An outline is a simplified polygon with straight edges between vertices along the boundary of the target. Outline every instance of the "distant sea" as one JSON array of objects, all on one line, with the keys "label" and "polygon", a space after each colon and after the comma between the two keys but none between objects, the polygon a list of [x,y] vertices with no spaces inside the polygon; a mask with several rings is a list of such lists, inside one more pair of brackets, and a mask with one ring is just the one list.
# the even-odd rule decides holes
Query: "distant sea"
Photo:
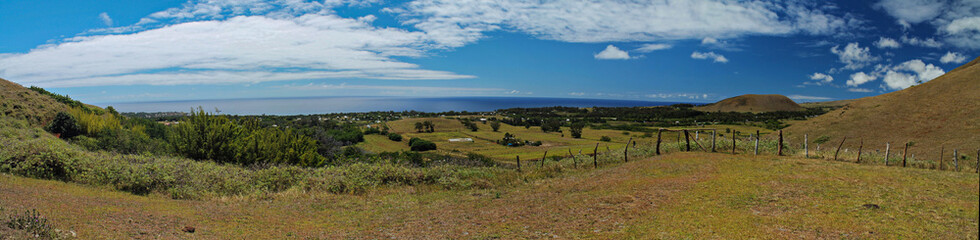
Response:
[{"label": "distant sea", "polygon": [[544,98],[522,97],[449,97],[429,98],[407,97],[304,97],[300,98],[270,98],[248,99],[203,100],[115,103],[99,104],[105,106],[112,106],[120,112],[186,112],[193,108],[201,107],[207,111],[213,111],[217,108],[222,114],[249,115],[290,115],[355,112],[390,111],[414,111],[429,112],[466,111],[476,112],[481,111],[491,111],[499,109],[561,106],[570,107],[617,107],[658,106],[675,104],[680,102],[663,102],[628,100],[589,99],[579,98]]}]

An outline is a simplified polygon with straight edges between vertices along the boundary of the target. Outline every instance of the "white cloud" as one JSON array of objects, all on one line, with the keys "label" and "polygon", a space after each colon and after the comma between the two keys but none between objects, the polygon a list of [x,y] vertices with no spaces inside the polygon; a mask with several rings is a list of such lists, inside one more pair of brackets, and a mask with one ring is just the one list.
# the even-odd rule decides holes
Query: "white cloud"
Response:
[{"label": "white cloud", "polygon": [[833,81],[835,79],[831,76],[823,73],[813,73],[813,74],[809,76],[811,80],[819,80],[820,83],[829,83]]},{"label": "white cloud", "polygon": [[849,79],[846,83],[847,86],[855,87],[871,81],[877,80],[877,76],[869,75],[863,72],[856,72],[858,73],[851,74]]},{"label": "white cloud", "polygon": [[907,88],[911,86],[929,81],[946,73],[945,71],[934,65],[930,64],[926,64],[921,60],[915,59],[913,60],[907,61],[895,66],[886,66],[879,69],[884,75],[883,80],[887,88],[896,90]]},{"label": "white cloud", "polygon": [[[954,45],[966,48],[975,49],[980,49],[980,16],[970,17],[956,19],[954,20],[944,27],[940,29],[946,37],[946,41]],[[980,14],[980,10],[978,10],[976,14]]]},{"label": "white cloud", "polygon": [[946,54],[941,57],[940,62],[945,64],[950,63],[955,63],[957,64],[965,62],[967,59],[967,57],[957,52],[947,52]]},{"label": "white cloud", "polygon": [[418,0],[407,3],[404,7],[386,8],[386,12],[395,13],[405,23],[430,34],[440,44],[448,46],[460,46],[483,38],[485,32],[503,29],[521,32],[543,39],[574,42],[658,41],[675,39],[728,38],[751,35],[782,35],[799,33],[824,35],[837,33],[851,27],[853,17],[837,16],[822,10],[814,5],[793,1],[772,3],[749,1],[707,0],[697,1],[638,1],[620,0],[598,1],[534,1],[512,0],[489,1],[471,0]]},{"label": "white cloud", "polygon": [[576,96],[583,96],[586,94],[583,92],[571,92],[567,95]]},{"label": "white cloud", "polygon": [[701,99],[708,99],[710,94],[698,93],[657,93],[655,94],[647,94],[643,96],[647,98],[670,99],[690,99],[694,100]]},{"label": "white cloud", "polygon": [[897,41],[893,39],[884,37],[880,37],[879,40],[874,43],[874,45],[878,48],[882,49],[887,48],[898,48],[901,46],[898,41]]},{"label": "white cloud", "polygon": [[799,101],[820,101],[831,100],[834,98],[816,96],[812,96],[800,95],[796,94],[798,95],[788,95],[787,97],[794,100]]},{"label": "white cloud", "polygon": [[607,60],[622,60],[631,59],[628,53],[612,45],[608,45],[604,50],[594,55],[594,59]]},{"label": "white cloud", "polygon": [[99,14],[99,16],[100,20],[107,26],[112,27],[113,25],[113,21],[110,17],[106,12],[103,12]]},{"label": "white cloud", "polygon": [[910,37],[905,36],[901,37],[902,42],[907,44],[921,47],[938,48],[942,47],[943,45],[942,43],[932,38],[928,38],[922,39],[914,37]]},{"label": "white cloud", "polygon": [[943,2],[931,0],[882,0],[874,6],[883,9],[890,15],[908,24],[916,24],[933,19],[940,15],[944,8]]},{"label": "white cloud", "polygon": [[871,92],[874,90],[863,88],[848,88],[847,90],[850,92],[855,92],[866,93]]},{"label": "white cloud", "polygon": [[[390,28],[375,27],[370,24],[371,18],[343,18],[321,8],[307,9],[288,1],[277,10],[267,10],[264,4],[205,7],[193,3],[191,9],[173,9],[150,15],[154,19],[179,19],[184,22],[129,33],[83,36],[68,39],[61,43],[39,47],[23,54],[11,54],[0,56],[0,71],[6,79],[15,79],[22,84],[46,87],[62,87],[147,84],[160,85],[185,84],[204,84],[336,78],[359,78],[397,80],[425,80],[474,78],[470,76],[441,71],[421,69],[418,65],[397,60],[392,57],[422,57],[432,41],[426,33]],[[250,16],[219,17],[228,12],[260,12],[268,15]],[[195,18],[220,19],[216,20],[186,20]],[[217,2],[244,2],[240,1],[212,1]]]},{"label": "white cloud", "polygon": [[726,63],[728,62],[728,59],[722,55],[711,52],[701,53],[703,52],[701,52],[696,51],[691,54],[691,58],[696,59],[712,59],[714,63],[715,62]]},{"label": "white cloud", "polygon": [[838,56],[840,62],[845,64],[844,68],[853,70],[862,68],[873,62],[878,61],[880,57],[872,56],[868,47],[861,48],[857,42],[847,44],[842,51],[839,45],[832,47],[830,51]]},{"label": "white cloud", "polygon": [[733,45],[735,44],[733,44],[725,40],[721,40],[714,38],[710,37],[702,38],[701,45],[706,46],[712,48],[725,50],[732,51],[736,51],[741,50]]},{"label": "white cloud", "polygon": [[397,86],[375,85],[350,85],[346,83],[336,84],[318,84],[310,83],[305,85],[300,85],[290,84],[277,86],[273,86],[273,88],[282,88],[294,90],[391,90],[415,92],[465,92],[470,93],[481,92],[485,93],[489,92],[516,91],[497,88],[476,88],[454,87],[439,87],[417,86]]},{"label": "white cloud", "polygon": [[[972,0],[883,0],[874,5],[878,8],[882,9],[891,16],[895,18],[897,23],[901,25],[906,29],[910,28],[912,24],[928,23],[937,29],[938,34],[944,42],[958,47],[972,49],[980,49],[980,1]],[[926,42],[921,46],[938,47],[935,43]]]},{"label": "white cloud", "polygon": [[672,45],[668,44],[644,44],[644,45],[637,49],[635,50],[639,52],[645,52],[643,53],[661,50],[669,49],[673,47]]}]

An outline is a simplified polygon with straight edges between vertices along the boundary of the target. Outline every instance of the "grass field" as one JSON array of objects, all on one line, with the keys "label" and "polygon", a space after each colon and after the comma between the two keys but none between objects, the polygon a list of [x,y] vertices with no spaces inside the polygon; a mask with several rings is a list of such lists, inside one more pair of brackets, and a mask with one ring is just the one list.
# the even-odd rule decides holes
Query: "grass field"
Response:
[{"label": "grass field", "polygon": [[[438,146],[439,151],[448,152],[455,150],[461,152],[473,152],[488,156],[503,162],[514,162],[518,155],[525,160],[542,159],[546,150],[550,156],[556,155],[567,156],[569,151],[577,155],[581,149],[582,154],[591,154],[595,149],[598,142],[600,152],[616,149],[622,149],[631,138],[639,144],[651,145],[656,143],[656,132],[650,137],[642,137],[646,133],[604,129],[598,130],[588,128],[584,129],[582,139],[572,138],[567,127],[562,128],[566,135],[556,132],[546,133],[542,132],[540,127],[531,127],[513,126],[502,123],[499,131],[493,132],[489,124],[477,123],[480,129],[475,132],[465,128],[458,120],[441,118],[414,118],[400,120],[387,123],[392,131],[403,135],[406,140],[402,142],[393,142],[382,136],[376,135],[365,136],[365,142],[356,145],[368,151],[376,152],[408,150],[407,139],[417,137],[435,142]],[[496,144],[495,141],[503,138],[505,133],[510,133],[516,135],[520,139],[532,141],[542,141],[542,146],[509,147]],[[724,135],[727,128],[746,134],[760,130],[763,135],[772,131],[756,127],[737,125],[713,125],[705,128],[712,128],[719,129],[719,133]],[[435,133],[418,133],[414,128],[414,123],[428,120],[435,124]],[[678,132],[664,132],[662,138],[663,142],[677,142],[684,137]],[[699,134],[702,144],[709,145],[712,137],[709,133]],[[449,138],[472,138],[474,142],[448,142]],[[599,141],[602,136],[609,136],[612,140],[608,142]],[[693,129],[699,127],[680,127],[675,129]],[[691,138],[695,138],[695,133],[690,131]]]},{"label": "grass field", "polygon": [[[393,186],[377,188],[361,195],[309,193],[296,189],[260,197],[228,197],[201,201],[173,200],[157,195],[140,196],[99,188],[61,182],[0,175],[0,215],[25,209],[38,209],[56,228],[73,230],[81,238],[120,238],[159,239],[214,238],[300,239],[317,238],[451,238],[455,239],[520,238],[700,238],[705,239],[786,238],[977,239],[980,186],[977,174],[894,168],[788,157],[687,153],[673,154],[613,165],[596,170],[566,170],[561,177],[530,181],[526,184],[485,189],[449,190],[431,186]],[[196,233],[181,232],[185,226],[196,227]]]}]

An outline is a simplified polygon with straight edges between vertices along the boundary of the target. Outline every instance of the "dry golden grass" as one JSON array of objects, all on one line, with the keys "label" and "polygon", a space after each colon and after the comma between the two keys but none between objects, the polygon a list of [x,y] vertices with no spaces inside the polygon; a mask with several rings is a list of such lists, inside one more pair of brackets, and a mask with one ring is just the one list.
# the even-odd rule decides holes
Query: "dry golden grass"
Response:
[{"label": "dry golden grass", "polygon": [[708,112],[751,112],[755,113],[777,111],[799,111],[804,109],[802,107],[790,99],[782,95],[765,95],[748,94],[730,98],[711,104],[694,108],[697,110]]},{"label": "dry golden grass", "polygon": [[[307,193],[294,189],[278,194],[255,198],[226,198],[202,201],[171,200],[163,196],[140,196],[73,184],[0,175],[0,205],[8,209],[37,209],[60,229],[72,229],[82,238],[125,239],[221,239],[238,238],[273,239],[293,238],[358,239],[398,238],[402,239],[573,238],[615,239],[643,238],[690,239],[804,238],[957,239],[977,239],[978,202],[980,183],[976,174],[862,165],[840,162],[784,157],[691,153],[676,153],[597,169],[567,169],[558,177],[491,189],[463,190],[444,190],[427,186],[378,188],[363,195],[339,195],[323,193]],[[180,232],[184,226],[196,227],[196,234]]]},{"label": "dry golden grass", "polygon": [[858,99],[841,108],[807,121],[794,123],[784,131],[788,138],[797,143],[802,142],[803,134],[808,134],[811,141],[820,136],[829,136],[834,148],[846,136],[847,140],[844,144],[845,148],[856,149],[862,140],[866,147],[884,148],[885,143],[891,143],[892,153],[901,151],[906,142],[915,142],[908,152],[917,156],[939,156],[941,148],[945,147],[947,157],[951,156],[953,149],[959,149],[961,153],[976,159],[976,152],[980,146],[980,63],[980,57],[942,76],[928,82],[903,90],[877,96]]}]

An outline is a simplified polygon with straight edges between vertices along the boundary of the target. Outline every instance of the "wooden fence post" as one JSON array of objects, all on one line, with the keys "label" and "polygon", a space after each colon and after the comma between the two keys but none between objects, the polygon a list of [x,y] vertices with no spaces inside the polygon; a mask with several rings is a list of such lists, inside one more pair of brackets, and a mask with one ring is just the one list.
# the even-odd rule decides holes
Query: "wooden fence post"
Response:
[{"label": "wooden fence post", "polygon": [[519,155],[516,157],[517,161],[516,159],[517,163],[517,171],[520,172],[521,170],[520,158]]},{"label": "wooden fence post", "polygon": [[903,156],[902,167],[907,167],[907,159],[909,143],[907,142],[905,145],[905,150],[904,148]]},{"label": "wooden fence post", "polygon": [[632,142],[632,136],[628,141],[625,147],[624,148],[624,162],[628,162],[628,151],[630,142]]},{"label": "wooden fence post", "polygon": [[838,160],[838,156],[841,148],[843,144],[846,140],[847,137],[845,136],[841,142],[835,153],[834,158],[835,162],[836,161]]},{"label": "wooden fence post", "polygon": [[568,151],[569,155],[572,159],[573,161],[573,165],[576,170],[577,168],[577,159],[575,155],[573,155],[569,147]]},{"label": "wooden fence post", "polygon": [[711,150],[712,152],[716,152],[716,136],[717,130],[715,129],[713,130],[712,131],[712,145]]},{"label": "wooden fence post", "polygon": [[959,172],[958,157],[958,150],[956,149],[954,149],[954,153],[953,156],[955,171]]},{"label": "wooden fence post", "polygon": [[661,153],[660,149],[661,143],[661,137],[663,129],[659,127],[658,132],[656,146],[656,155],[660,155]]},{"label": "wooden fence post", "polygon": [[940,170],[944,170],[945,169],[944,164],[944,146],[941,146],[941,151],[939,165],[938,169]]},{"label": "wooden fence post", "polygon": [[888,166],[889,164],[890,145],[891,144],[887,143],[886,144],[885,160],[885,165]]},{"label": "wooden fence post", "polygon": [[809,158],[808,143],[808,134],[805,134],[804,137],[804,144],[805,154],[805,158]]},{"label": "wooden fence post", "polygon": [[861,163],[861,156],[863,148],[863,139],[860,141],[858,154],[857,158],[856,163]]},{"label": "wooden fence post", "polygon": [[782,156],[783,154],[783,135],[782,130],[779,130],[779,137],[777,149],[777,156]]},{"label": "wooden fence post", "polygon": [[597,168],[598,168],[597,159],[597,152],[599,144],[600,143],[597,143],[595,148],[594,151],[594,167]]},{"label": "wooden fence post", "polygon": [[754,153],[756,155],[758,155],[759,150],[760,134],[759,130],[757,130],[756,137]]},{"label": "wooden fence post", "polygon": [[544,153],[544,155],[541,161],[540,167],[543,167],[545,162],[547,158],[547,152],[548,154],[547,149]]},{"label": "wooden fence post", "polygon": [[687,129],[685,129],[683,130],[684,136],[684,138],[686,142],[686,151],[688,151],[688,153],[691,149],[690,148],[690,142],[689,133]]},{"label": "wooden fence post", "polygon": [[732,132],[732,154],[735,155],[736,153],[736,131],[732,131],[731,134]]},{"label": "wooden fence post", "polygon": [[980,149],[978,149],[977,152],[977,159],[976,157],[977,162],[975,170],[976,173],[980,173]]}]

